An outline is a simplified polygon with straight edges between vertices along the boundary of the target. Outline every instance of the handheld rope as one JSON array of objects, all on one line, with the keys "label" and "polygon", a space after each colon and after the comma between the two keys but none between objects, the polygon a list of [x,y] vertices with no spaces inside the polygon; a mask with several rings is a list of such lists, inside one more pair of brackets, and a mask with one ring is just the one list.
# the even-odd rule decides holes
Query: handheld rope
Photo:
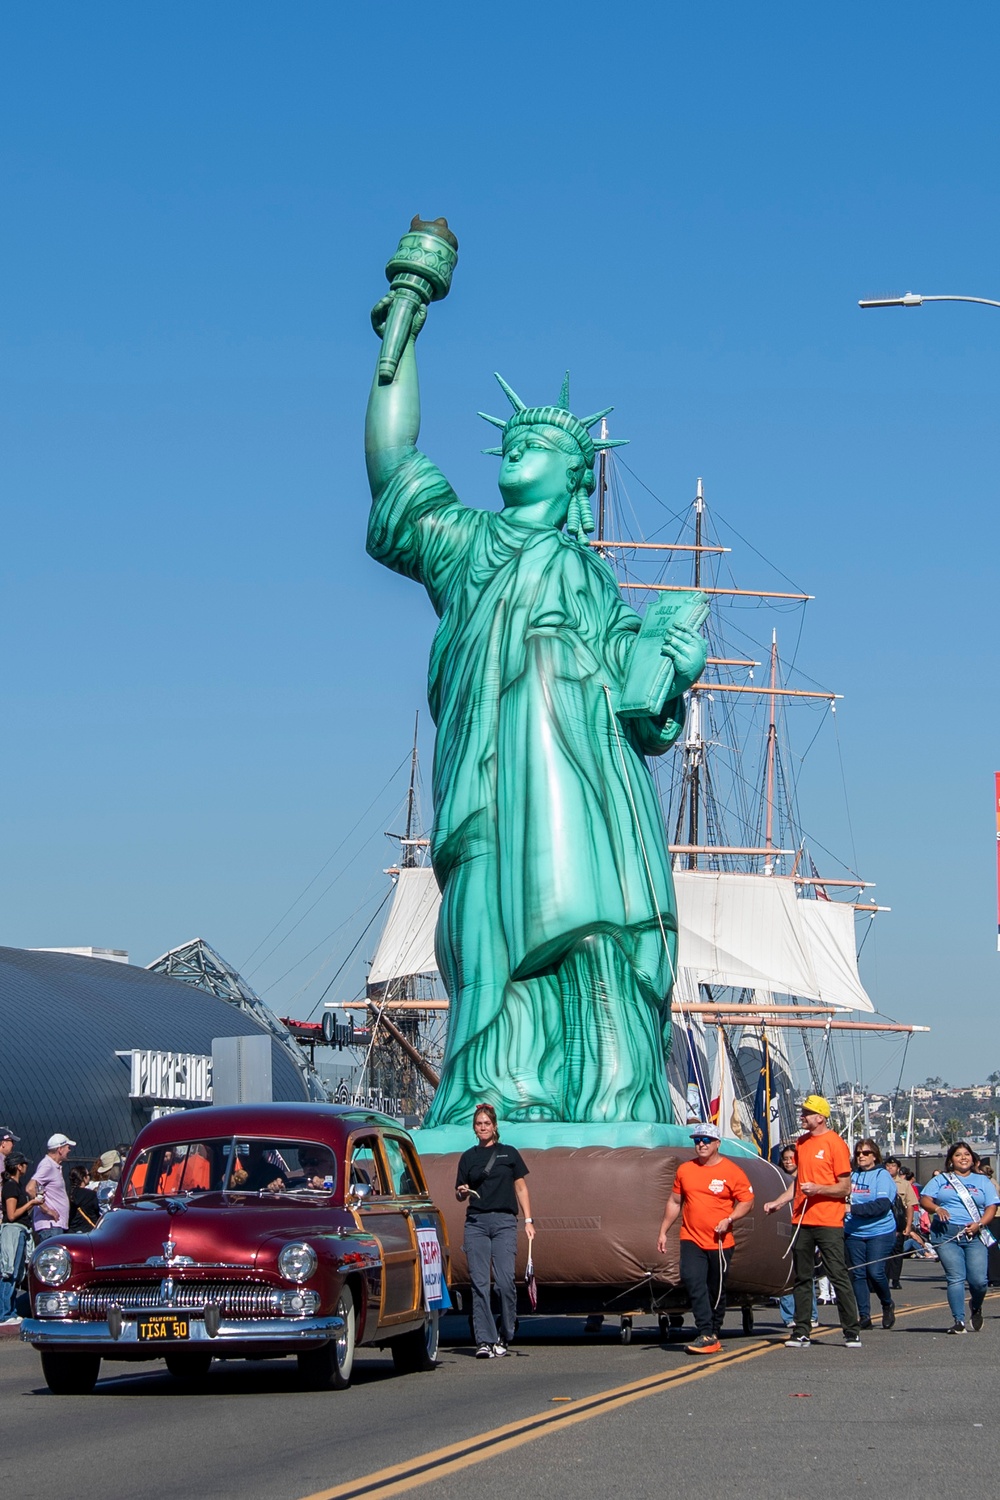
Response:
[{"label": "handheld rope", "polygon": [[804,1196],[804,1202],[790,1240],[788,1248],[782,1257],[783,1260],[788,1258],[792,1253],[796,1239],[803,1223],[805,1212],[809,1205],[809,1198]]},{"label": "handheld rope", "polygon": [[[861,1269],[867,1266],[883,1263],[887,1260],[894,1258],[890,1255],[858,1263],[848,1268],[850,1270]],[[965,1236],[965,1229],[961,1229],[953,1235],[937,1243],[942,1244],[951,1243]],[[914,1250],[904,1250],[898,1258],[908,1258],[916,1256],[918,1252]]]},{"label": "handheld rope", "polygon": [[718,1241],[719,1267],[718,1284],[718,1288],[715,1300],[713,1304],[713,1311],[717,1310],[722,1296],[725,1271],[725,1253],[723,1247],[723,1235],[717,1233]]}]

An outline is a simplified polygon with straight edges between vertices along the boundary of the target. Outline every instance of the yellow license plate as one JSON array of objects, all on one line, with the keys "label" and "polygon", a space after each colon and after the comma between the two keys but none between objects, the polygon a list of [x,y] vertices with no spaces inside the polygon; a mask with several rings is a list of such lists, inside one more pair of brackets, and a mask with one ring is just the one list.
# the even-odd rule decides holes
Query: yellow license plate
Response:
[{"label": "yellow license plate", "polygon": [[156,1342],[176,1340],[187,1340],[189,1336],[189,1318],[176,1315],[167,1314],[138,1322],[138,1342]]}]

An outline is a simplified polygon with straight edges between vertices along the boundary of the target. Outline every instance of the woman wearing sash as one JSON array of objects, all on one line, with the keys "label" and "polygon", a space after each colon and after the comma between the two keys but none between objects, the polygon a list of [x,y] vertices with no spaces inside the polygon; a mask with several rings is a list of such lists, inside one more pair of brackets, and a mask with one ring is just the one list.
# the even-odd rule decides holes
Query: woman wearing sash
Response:
[{"label": "woman wearing sash", "polygon": [[969,1320],[973,1331],[981,1331],[983,1324],[982,1305],[986,1295],[988,1250],[995,1241],[987,1226],[993,1221],[1000,1200],[993,1182],[987,1177],[973,1170],[976,1158],[969,1144],[961,1140],[952,1145],[947,1154],[943,1171],[935,1175],[925,1187],[921,1199],[922,1206],[931,1214],[931,1241],[946,1273],[948,1303],[954,1322],[947,1332],[956,1335],[966,1333],[964,1294],[966,1284],[970,1287]]}]

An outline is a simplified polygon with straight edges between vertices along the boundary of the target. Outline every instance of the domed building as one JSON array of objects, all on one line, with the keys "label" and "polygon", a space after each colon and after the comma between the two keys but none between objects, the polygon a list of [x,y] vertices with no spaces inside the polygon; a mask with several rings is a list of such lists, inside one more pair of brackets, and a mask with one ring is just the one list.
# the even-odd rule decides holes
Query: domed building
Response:
[{"label": "domed building", "polygon": [[0,947],[0,1125],[7,1125],[21,1138],[17,1148],[36,1163],[51,1133],[64,1132],[77,1142],[72,1159],[91,1160],[110,1147],[129,1143],[156,1112],[210,1101],[210,1067],[214,1038],[266,1035],[270,1040],[272,1093],[275,1100],[301,1101],[316,1097],[302,1054],[254,1014],[197,986],[131,964],[59,952]]}]

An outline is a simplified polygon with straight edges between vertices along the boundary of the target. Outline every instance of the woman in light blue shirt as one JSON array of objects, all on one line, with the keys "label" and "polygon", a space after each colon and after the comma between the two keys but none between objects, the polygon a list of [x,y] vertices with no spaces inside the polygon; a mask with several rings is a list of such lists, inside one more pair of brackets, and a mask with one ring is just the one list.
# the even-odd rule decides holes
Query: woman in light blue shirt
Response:
[{"label": "woman in light blue shirt", "polygon": [[897,1193],[894,1179],[883,1165],[880,1149],[873,1139],[866,1138],[857,1141],[853,1153],[850,1206],[844,1224],[846,1258],[857,1302],[861,1329],[872,1329],[870,1290],[874,1289],[882,1305],[882,1327],[887,1330],[894,1326],[895,1312],[887,1275],[886,1260],[892,1253],[896,1237],[895,1204]]},{"label": "woman in light blue shirt", "polygon": [[954,1322],[947,1332],[954,1335],[966,1333],[964,1298],[966,1282],[970,1293],[969,1316],[973,1331],[979,1332],[983,1325],[982,1305],[986,1295],[988,1250],[994,1239],[986,1227],[993,1221],[1000,1198],[992,1181],[984,1175],[974,1172],[975,1156],[969,1144],[961,1140],[952,1145],[947,1154],[943,1172],[936,1174],[923,1189],[921,1204],[931,1215],[931,1241],[946,1273],[948,1303]]}]

